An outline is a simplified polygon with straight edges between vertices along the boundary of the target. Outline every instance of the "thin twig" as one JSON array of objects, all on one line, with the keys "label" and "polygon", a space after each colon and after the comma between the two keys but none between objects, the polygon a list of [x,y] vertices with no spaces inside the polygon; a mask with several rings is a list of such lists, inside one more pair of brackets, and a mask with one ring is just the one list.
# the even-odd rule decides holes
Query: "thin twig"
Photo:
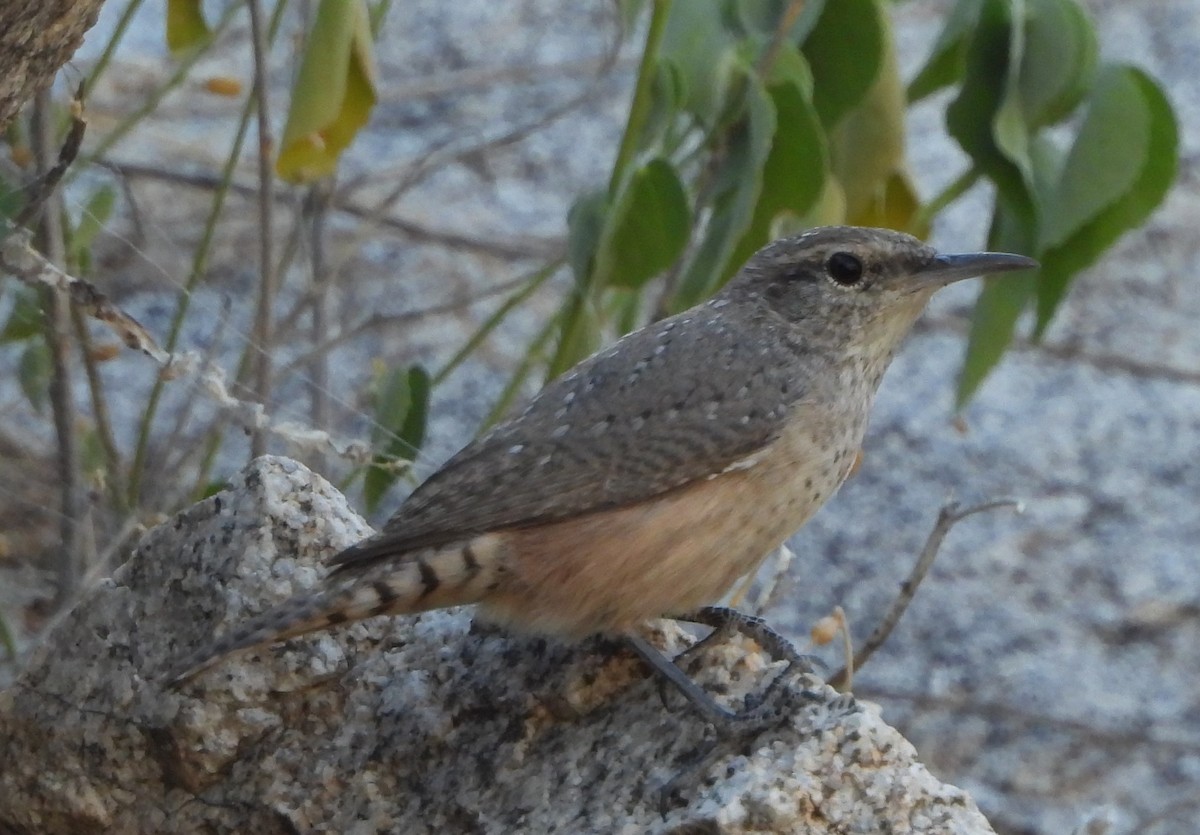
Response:
[{"label": "thin twig", "polygon": [[96,146],[85,153],[77,170],[84,170],[95,161],[104,156],[134,128],[144,123],[146,117],[157,110],[164,98],[186,80],[195,64],[208,54],[208,50],[231,22],[237,9],[237,3],[229,3],[203,43],[199,44],[179,60],[172,75],[151,93],[137,109],[127,115],[111,130],[106,133]]},{"label": "thin twig", "polygon": [[1022,506],[1020,502],[1010,499],[999,499],[963,508],[956,503],[949,503],[941,509],[934,526],[917,561],[889,610],[872,634],[855,655],[852,662],[828,679],[828,683],[835,688],[842,688],[850,678],[850,669],[859,670],[879,647],[885,642],[913,599],[917,589],[932,565],[946,535],[957,522],[974,514],[1001,508],[1012,508],[1020,512]]},{"label": "thin twig", "polygon": [[791,0],[779,19],[767,49],[763,52],[757,67],[757,73],[764,81],[768,78],[774,65],[784,41],[790,33],[805,6],[805,0]]},{"label": "thin twig", "polygon": [[171,356],[157,345],[146,329],[132,317],[111,302],[105,294],[86,281],[70,275],[32,247],[28,230],[11,227],[7,222],[0,221],[0,269],[32,287],[47,287],[60,291],[77,307],[89,316],[105,324],[116,333],[127,346],[141,351],[165,367],[170,364]]},{"label": "thin twig", "polygon": [[[243,106],[235,136],[213,196],[212,202],[199,243],[193,253],[189,274],[183,286],[171,323],[165,347],[168,357],[175,351],[191,301],[194,288],[205,274],[218,223],[223,215],[223,210],[255,107],[256,96],[252,90]],[[152,387],[139,427],[138,438],[128,480],[131,506],[136,506],[140,498],[141,480],[144,474],[154,422],[167,378],[160,374]],[[280,2],[276,6],[270,25],[269,38],[274,38],[281,23],[286,3]],[[230,17],[237,4],[230,4],[214,32],[214,36]],[[101,156],[97,151],[93,158]],[[203,51],[197,49],[195,55]]]},{"label": "thin twig", "polygon": [[116,509],[123,512],[126,508],[127,497],[124,486],[124,468],[113,430],[105,393],[104,385],[83,311],[72,304],[70,311],[74,332],[79,345],[81,360],[86,375],[97,437],[106,462],[105,488]]},{"label": "thin twig", "polygon": [[[343,211],[347,211],[374,225],[391,226],[416,239],[462,249],[467,243],[443,232],[415,228],[412,223],[384,216],[403,196],[433,173],[459,161],[480,157],[521,141],[534,132],[552,124],[594,98],[594,88],[590,86],[531,121],[494,136],[446,151],[442,147],[431,149],[414,163],[407,165],[395,186],[375,204],[373,209],[361,213],[355,211],[351,196],[361,186],[387,180],[393,175],[385,170],[368,172],[343,184],[333,198],[333,205]],[[509,236],[505,241],[491,244],[492,253],[510,258],[533,257],[549,260],[562,257],[562,242],[538,242],[529,238],[519,239]],[[620,38],[614,36],[604,57],[595,68],[594,77],[599,80],[615,66],[620,50]],[[361,229],[345,250],[354,252],[371,230]],[[336,263],[329,270],[334,275],[341,274],[343,263]],[[514,252],[511,248],[514,240],[525,252]]]},{"label": "thin twig", "polygon": [[81,146],[87,123],[83,116],[83,102],[84,88],[81,83],[71,104],[71,118],[67,135],[58,150],[56,162],[51,166],[48,155],[52,154],[53,132],[51,108],[48,101],[34,106],[40,111],[34,116],[38,126],[36,132],[45,144],[35,150],[38,157],[39,172],[37,178],[26,186],[26,204],[12,222],[17,226],[30,226],[34,220],[44,215],[47,202],[57,194],[57,188],[64,175],[74,161]]},{"label": "thin twig", "polygon": [[433,381],[435,385],[441,382],[461,364],[512,311],[526,300],[561,267],[561,262],[552,262],[541,269],[524,279],[525,286],[504,301],[433,377]]},{"label": "thin twig", "polygon": [[[197,387],[193,387],[193,393],[189,397],[187,408],[178,409],[174,424],[161,443],[161,449],[175,453],[165,455],[166,463],[165,472],[182,472],[195,447],[195,443],[189,443],[185,438],[185,431],[194,418],[195,412],[195,401],[203,394]],[[205,367],[216,364],[216,359],[224,342],[225,333],[231,320],[232,300],[230,296],[224,295],[221,300],[221,310],[200,360],[199,367]],[[180,504],[173,496],[170,502],[159,502],[159,507],[174,507]],[[166,490],[169,496],[176,485],[167,485]],[[191,490],[183,490],[184,495],[190,495]]]},{"label": "thin twig", "polygon": [[[211,204],[200,238],[193,253],[189,272],[172,316],[165,347],[168,356],[176,349],[193,295],[193,291],[205,274],[216,231],[232,182],[233,175],[247,134],[254,105],[254,96],[252,92],[244,104],[236,133],[217,185],[214,187]],[[158,408],[167,380],[159,374],[152,387],[139,425],[138,438],[127,481],[130,497],[130,506],[137,506],[140,499],[142,477],[145,472],[152,432]]]},{"label": "thin twig", "polygon": [[535,364],[543,360],[542,351],[549,339],[561,324],[561,312],[551,317],[530,343],[525,355],[493,406],[480,425],[481,433],[505,416]]},{"label": "thin twig", "polygon": [[[305,206],[310,223],[310,295],[311,299],[310,344],[317,344],[323,341],[330,328],[329,303],[330,274],[327,269],[326,248],[326,223],[329,201],[332,191],[332,180],[324,179],[310,187]],[[327,351],[312,352],[308,368],[310,400],[310,420],[313,426],[327,429],[333,424],[330,401],[327,395],[329,380],[329,355]],[[319,471],[325,470],[324,456],[317,455],[310,464]]]},{"label": "thin twig", "polygon": [[[60,540],[55,561],[56,584],[55,607],[61,607],[72,598],[80,580],[82,569],[80,561],[80,529],[81,495],[79,457],[76,429],[77,416],[72,387],[69,354],[70,328],[69,298],[61,287],[50,287],[45,293],[47,312],[44,334],[51,357],[52,371],[49,389],[57,443],[57,473],[60,501]],[[33,143],[41,187],[30,202],[40,214],[39,237],[40,246],[52,264],[65,264],[66,251],[60,199],[56,187],[73,158],[82,135],[82,119],[74,120],[67,144],[59,151],[57,163],[51,162],[55,155],[52,105],[49,92],[41,91],[35,96],[33,112]],[[32,216],[22,212],[22,216],[27,222]]]},{"label": "thin twig", "polygon": [[385,328],[395,328],[399,326],[420,321],[430,317],[456,313],[495,296],[504,294],[529,282],[531,277],[527,274],[511,278],[473,294],[457,299],[419,309],[388,314],[376,313],[369,315],[334,335],[327,337],[290,361],[278,371],[281,378],[286,378],[302,366],[309,364],[318,353],[325,353],[368,332]]},{"label": "thin twig", "polygon": [[842,645],[845,662],[845,674],[844,689],[849,692],[853,687],[853,676],[855,668],[852,634],[844,608],[839,605],[834,607],[833,616],[838,624],[838,630],[842,637]]},{"label": "thin twig", "polygon": [[0,270],[10,273],[29,285],[65,289],[70,300],[86,313],[112,327],[130,347],[140,350],[160,366],[159,381],[165,382],[187,376],[194,376],[198,387],[239,425],[251,432],[265,430],[303,449],[325,449],[355,464],[366,464],[371,458],[369,447],[359,442],[340,442],[322,431],[290,422],[273,420],[261,404],[237,399],[230,394],[225,371],[192,351],[170,354],[160,347],[140,324],[113,304],[101,292],[84,280],[67,274],[29,246],[27,232],[10,228],[0,241]]},{"label": "thin twig", "polygon": [[637,80],[626,123],[612,168],[608,189],[610,198],[615,196],[623,182],[636,153],[654,105],[654,88],[659,51],[666,31],[672,0],[653,0],[645,44],[638,69]]},{"label": "thin twig", "polygon": [[129,0],[106,42],[101,54],[92,67],[86,82],[88,89],[95,89],[98,82],[110,65],[111,61],[137,13],[145,0]]},{"label": "thin twig", "polygon": [[390,104],[488,90],[501,86],[544,85],[551,79],[556,82],[572,78],[594,76],[607,70],[611,63],[610,59],[606,56],[599,58],[586,58],[550,64],[522,64],[506,66],[487,66],[471,67],[403,81],[387,91],[381,98],[381,103]]},{"label": "thin twig", "polygon": [[[267,66],[267,33],[263,24],[260,0],[248,0],[254,67],[254,83],[258,136],[257,169],[260,279],[253,334],[255,356],[254,367],[254,385],[257,398],[264,404],[270,403],[272,384],[272,356],[274,345],[273,309],[277,286],[273,249],[274,245],[273,217],[274,177],[272,162],[273,146],[268,95]],[[258,430],[252,435],[251,456],[256,457],[266,453],[266,434]]]},{"label": "thin twig", "polygon": [[[377,216],[377,209],[350,202],[335,196],[330,207],[343,213],[369,222],[377,226],[398,231],[419,241],[511,259],[538,258],[552,257],[562,249],[559,241],[529,236],[509,236],[504,239],[490,239],[466,233],[428,228],[408,219],[390,216]],[[122,162],[106,159],[97,163],[123,176],[149,178],[207,190],[221,188],[223,176],[207,173],[187,173],[135,163]],[[240,195],[253,195],[257,193],[256,186],[231,181],[227,190]]]}]

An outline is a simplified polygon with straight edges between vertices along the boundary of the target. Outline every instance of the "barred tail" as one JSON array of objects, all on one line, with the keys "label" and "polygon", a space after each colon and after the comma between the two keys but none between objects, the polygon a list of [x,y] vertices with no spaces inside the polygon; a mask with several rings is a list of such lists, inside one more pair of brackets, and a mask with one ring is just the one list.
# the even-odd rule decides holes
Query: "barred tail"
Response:
[{"label": "barred tail", "polygon": [[385,614],[404,614],[478,602],[497,585],[503,570],[498,545],[493,537],[483,536],[469,542],[377,562],[361,573],[340,571],[326,578],[327,587],[293,598],[237,627],[179,663],[168,676],[169,686],[178,686],[207,669],[229,654],[347,622]]}]

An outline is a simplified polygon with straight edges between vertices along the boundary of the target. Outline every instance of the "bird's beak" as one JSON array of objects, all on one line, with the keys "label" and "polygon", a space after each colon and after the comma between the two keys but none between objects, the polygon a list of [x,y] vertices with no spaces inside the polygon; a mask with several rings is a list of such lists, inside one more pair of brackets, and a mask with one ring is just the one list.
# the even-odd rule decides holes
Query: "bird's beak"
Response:
[{"label": "bird's beak", "polygon": [[942,287],[957,281],[973,277],[1008,271],[1038,268],[1040,264],[1036,260],[1022,255],[1003,253],[981,252],[983,253],[939,254],[916,274],[921,284],[928,286]]}]

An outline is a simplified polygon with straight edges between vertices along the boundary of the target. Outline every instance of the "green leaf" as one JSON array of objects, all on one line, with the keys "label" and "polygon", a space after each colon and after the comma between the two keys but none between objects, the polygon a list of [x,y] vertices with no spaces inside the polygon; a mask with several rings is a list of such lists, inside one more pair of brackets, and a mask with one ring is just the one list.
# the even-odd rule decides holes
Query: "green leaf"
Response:
[{"label": "green leaf", "polygon": [[1082,100],[1094,78],[1098,48],[1096,34],[1086,11],[1074,0],[1028,0],[1028,14],[1025,27],[1025,38],[1017,89],[1025,122],[1033,129],[1058,122],[1070,115]]},{"label": "green leaf", "polygon": [[[833,176],[827,176],[821,193],[812,209],[799,219],[797,224],[793,227],[796,231],[816,226],[841,225],[846,222],[846,208],[845,195],[839,182]],[[781,224],[777,223],[775,232],[779,232]]]},{"label": "green leaf", "polygon": [[[881,24],[882,38],[877,76],[867,93],[830,133],[831,156],[833,171],[842,188],[847,222],[864,226],[871,218],[878,219],[882,214],[880,207],[886,205],[889,185],[904,169],[906,100],[898,68],[890,28],[885,18]],[[906,216],[896,228],[906,228],[909,220]],[[906,178],[901,187],[908,186]]]},{"label": "green leaf", "polygon": [[91,248],[97,235],[104,227],[112,213],[116,196],[115,190],[109,186],[102,186],[93,193],[83,207],[78,224],[69,230],[68,251],[71,262],[79,267],[81,272],[85,274],[90,273],[91,257]]},{"label": "green leaf", "polygon": [[1073,0],[1019,0],[1011,7],[1021,24],[1011,27],[1008,71],[1003,99],[994,121],[994,133],[998,147],[1020,170],[1027,186],[1033,186],[1033,167],[1030,151],[1032,138],[1037,129],[1062,119],[1073,111],[1089,87],[1094,73],[1097,48],[1095,35],[1086,14]]},{"label": "green leaf", "polygon": [[713,292],[723,276],[727,275],[734,249],[751,223],[761,190],[764,166],[771,150],[776,129],[776,115],[773,101],[751,69],[743,66],[741,72],[746,91],[744,112],[727,136],[727,144],[713,186],[712,212],[703,239],[684,271],[679,290],[670,305],[676,311],[692,306]]},{"label": "green leaf", "polygon": [[416,458],[423,444],[427,430],[429,405],[432,386],[429,374],[421,366],[415,365],[409,370],[408,382],[411,404],[400,430],[400,438],[394,442],[405,448],[407,457],[411,460]]},{"label": "green leaf", "polygon": [[407,369],[391,368],[375,382],[372,400],[374,414],[373,445],[376,449],[384,449],[394,440],[406,418],[412,402],[412,396],[409,385],[409,373]]},{"label": "green leaf", "polygon": [[835,125],[852,109],[861,102],[873,86],[882,65],[885,42],[885,14],[877,0],[839,0],[826,3],[814,29],[804,43],[803,51],[815,79],[813,105],[827,129]]},{"label": "green leaf", "polygon": [[656,147],[668,137],[672,128],[678,123],[684,91],[684,83],[678,67],[669,61],[659,61],[656,66],[652,92],[650,96],[650,109],[636,146],[643,149]]},{"label": "green leaf", "polygon": [[635,170],[617,195],[613,208],[608,214],[596,254],[594,272],[589,286],[596,288],[615,286],[636,289],[676,261],[688,240],[691,216],[686,193],[674,168],[664,159],[658,158]]},{"label": "green leaf", "polygon": [[201,0],[168,0],[166,12],[166,42],[169,50],[173,53],[178,53],[207,41],[211,34],[210,30],[204,18]]},{"label": "green leaf", "polygon": [[22,341],[41,334],[44,320],[40,302],[40,294],[33,288],[19,289],[15,294],[13,307],[3,329],[0,333],[0,344]]},{"label": "green leaf", "polygon": [[811,70],[799,47],[791,43],[786,42],[781,44],[767,80],[767,87],[772,88],[780,84],[790,84],[796,87],[808,102],[811,102],[814,91],[814,81]]},{"label": "green leaf", "polygon": [[1178,163],[1178,125],[1169,101],[1154,80],[1137,68],[1117,65],[1105,68],[1099,76],[1089,103],[1088,112],[1064,164],[1055,194],[1046,200],[1051,208],[1043,241],[1041,281],[1038,286],[1038,317],[1034,338],[1040,338],[1062,300],[1073,276],[1092,263],[1125,232],[1140,225],[1165,197],[1175,177]]},{"label": "green leaf", "polygon": [[762,188],[750,223],[729,260],[726,271],[730,274],[773,237],[773,230],[777,217],[784,213],[802,216],[814,208],[823,192],[828,164],[828,150],[819,119],[811,103],[794,83],[772,84],[769,92],[776,112],[777,124],[770,151],[764,166]]},{"label": "green leaf", "polygon": [[364,499],[369,513],[373,512],[387,491],[407,468],[404,463],[414,461],[423,442],[427,425],[429,396],[431,387],[429,375],[419,365],[406,369],[393,369],[379,385],[375,399],[375,418],[374,445],[378,451],[366,471],[364,478]]},{"label": "green leaf", "polygon": [[79,466],[81,471],[91,477],[99,475],[102,479],[109,463],[98,431],[94,425],[86,425],[77,431],[78,441]]},{"label": "green leaf", "polygon": [[576,292],[558,323],[559,337],[555,352],[547,367],[546,381],[557,378],[581,360],[593,353],[600,346],[601,338],[599,316],[592,298]]},{"label": "green leaf", "polygon": [[1012,341],[1019,316],[1026,308],[1036,289],[1035,276],[1015,275],[986,280],[973,310],[967,349],[957,386],[955,408],[960,411],[975,394],[985,378],[999,362]]},{"label": "green leaf", "polygon": [[[0,219],[10,219],[18,215],[25,206],[25,193],[22,187],[10,181],[0,173]],[[19,126],[19,121],[15,121],[9,125],[6,138],[10,154],[15,153],[15,149],[22,147],[23,140],[13,135]],[[8,231],[0,228],[0,241]],[[0,227],[6,225],[0,223]]]},{"label": "green leaf", "polygon": [[601,235],[605,227],[608,210],[608,199],[606,190],[596,190],[580,196],[569,209],[567,219],[568,229],[567,246],[568,260],[578,287],[585,293],[590,286],[595,258]]},{"label": "green leaf", "polygon": [[87,248],[91,246],[96,236],[104,227],[111,216],[115,204],[116,192],[112,187],[106,185],[99,188],[91,195],[85,204],[81,213],[79,222],[75,228],[72,238],[72,243],[81,248]]},{"label": "green leaf", "polygon": [[681,100],[687,111],[695,115],[701,123],[710,126],[716,123],[726,96],[726,88],[733,58],[735,36],[722,20],[722,3],[684,0],[671,6],[660,50],[660,60],[675,66],[682,89]]},{"label": "green leaf", "polygon": [[1041,249],[1048,250],[1060,246],[1076,231],[1131,191],[1141,176],[1147,161],[1152,125],[1150,106],[1135,75],[1127,68],[1110,67],[1100,76],[1090,98],[1086,115],[1072,145],[1054,192],[1047,197],[1047,215],[1042,232]]},{"label": "green leaf", "polygon": [[961,79],[965,71],[966,54],[970,40],[970,34],[979,16],[982,0],[959,0],[949,15],[928,59],[908,87],[907,96],[910,103],[914,103],[945,87],[952,85]]},{"label": "green leaf", "polygon": [[[985,378],[997,364],[1012,341],[1018,319],[1035,292],[1038,274],[1022,273],[987,279],[974,308],[966,353],[958,381],[956,395],[956,409],[961,410],[974,395]],[[1032,227],[998,202],[988,238],[988,248],[995,251],[1018,252],[1032,252],[1035,245]]]},{"label": "green leaf", "polygon": [[1023,222],[1031,224],[1036,220],[1032,195],[1020,169],[998,145],[994,126],[997,114],[1009,90],[1009,62],[1013,28],[1009,4],[1004,0],[982,0],[978,21],[967,47],[963,79],[959,95],[947,108],[946,121],[948,131],[972,159],[976,167],[996,184],[1000,197]]},{"label": "green leaf", "polygon": [[[790,4],[790,0],[739,0],[730,4],[732,13],[743,34],[762,36],[767,39],[774,37],[782,16]],[[785,42],[802,43],[814,28],[826,4],[825,0],[806,0],[799,14],[789,30],[784,36]],[[684,0],[684,2],[694,2],[694,0]]]},{"label": "green leaf", "polygon": [[905,170],[899,169],[891,174],[875,192],[874,199],[855,213],[853,220],[854,225],[880,227],[907,231],[920,238],[926,238],[929,232],[927,225],[914,225],[921,205],[920,199],[910,175]]},{"label": "green leaf", "polygon": [[23,351],[18,364],[18,379],[20,387],[33,408],[40,414],[47,403],[52,367],[50,352],[45,340],[33,340]]},{"label": "green leaf", "polygon": [[276,168],[281,177],[292,182],[310,182],[333,173],[340,155],[367,121],[376,101],[375,69],[368,11],[364,0],[321,0],[305,49],[291,101]]},{"label": "green leaf", "polygon": [[1009,43],[1003,90],[992,124],[992,134],[998,150],[1016,166],[1027,189],[1032,188],[1032,161],[1029,148],[1031,139],[1030,128],[1025,119],[1019,94],[1020,69],[1024,52],[1027,9],[1026,0],[1009,0],[1011,19],[1008,29]]}]

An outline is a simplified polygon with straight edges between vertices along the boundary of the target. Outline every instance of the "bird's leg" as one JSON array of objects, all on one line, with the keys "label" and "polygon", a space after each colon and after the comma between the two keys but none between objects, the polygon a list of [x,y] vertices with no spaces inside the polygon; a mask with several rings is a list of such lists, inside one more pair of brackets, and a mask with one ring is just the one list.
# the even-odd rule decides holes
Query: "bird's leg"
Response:
[{"label": "bird's leg", "polygon": [[737,720],[738,714],[720,705],[700,687],[672,660],[668,658],[639,635],[633,634],[626,637],[629,645],[657,672],[676,687],[703,716],[716,726],[721,726]]},{"label": "bird's leg", "polygon": [[[723,735],[750,736],[780,721],[788,715],[788,706],[777,704],[779,700],[774,698],[784,677],[795,669],[804,672],[813,672],[815,659],[800,653],[791,642],[769,627],[764,620],[723,607],[705,607],[694,612],[670,618],[712,627],[713,632],[673,659],[669,659],[638,635],[630,635],[628,640],[633,649],[657,672],[674,685],[701,714]],[[788,661],[788,668],[773,680],[761,695],[747,698],[748,707],[738,713],[721,706],[683,671],[677,661],[705,646],[728,637],[731,633],[741,633],[758,642],[772,658]]]},{"label": "bird's leg", "polygon": [[[660,803],[665,811],[677,794],[687,789],[722,752],[725,743],[749,739],[787,719],[804,703],[817,697],[811,690],[782,686],[783,680],[794,670],[805,673],[813,672],[816,659],[799,652],[791,642],[768,626],[764,620],[724,607],[706,607],[687,614],[670,618],[711,627],[714,631],[671,660],[638,635],[628,636],[628,642],[649,665],[677,688],[714,728],[716,735],[694,752],[680,770],[660,790]],[[734,711],[720,705],[682,670],[677,662],[684,657],[734,633],[740,633],[757,641],[773,659],[786,660],[789,665],[760,694],[748,696],[743,711]]]},{"label": "bird's leg", "polygon": [[673,615],[670,619],[712,627],[713,632],[680,654],[676,660],[719,640],[723,640],[733,633],[739,633],[759,643],[772,659],[789,661],[789,670],[795,666],[806,672],[814,672],[816,666],[821,663],[816,657],[800,653],[792,642],[770,627],[763,618],[745,614],[731,608],[719,606],[707,606],[684,615]]}]

